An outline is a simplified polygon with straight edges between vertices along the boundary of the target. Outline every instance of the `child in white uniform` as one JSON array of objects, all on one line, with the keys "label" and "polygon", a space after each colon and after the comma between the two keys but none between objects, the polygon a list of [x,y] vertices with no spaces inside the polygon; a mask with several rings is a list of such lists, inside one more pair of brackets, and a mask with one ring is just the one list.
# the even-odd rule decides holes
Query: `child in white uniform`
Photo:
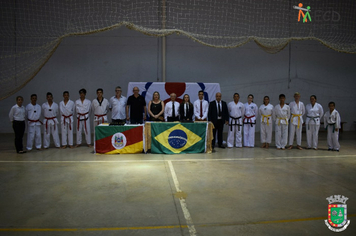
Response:
[{"label": "child in white uniform", "polygon": [[290,116],[290,108],[289,106],[285,104],[285,95],[280,93],[279,98],[280,103],[274,107],[273,116],[274,120],[276,121],[275,132],[275,141],[277,149],[280,150],[280,149],[285,150],[285,146],[287,145],[288,131],[288,120]]},{"label": "child in white uniform", "polygon": [[249,147],[254,147],[255,137],[255,135],[256,115],[258,114],[258,108],[256,104],[252,102],[254,97],[251,93],[247,96],[248,102],[244,104],[245,108],[245,112],[243,121],[244,125],[244,146]]},{"label": "child in white uniform", "polygon": [[330,101],[329,106],[329,111],[326,112],[324,116],[324,125],[327,130],[327,137],[328,151],[334,150],[335,151],[339,151],[340,146],[338,141],[339,135],[339,130],[341,127],[341,119],[339,113],[335,108],[335,103]]},{"label": "child in white uniform", "polygon": [[270,100],[268,96],[265,96],[264,99],[263,103],[259,108],[259,114],[261,117],[260,135],[261,137],[262,148],[269,148],[269,144],[271,143],[272,139],[272,115],[274,107],[269,102]]}]

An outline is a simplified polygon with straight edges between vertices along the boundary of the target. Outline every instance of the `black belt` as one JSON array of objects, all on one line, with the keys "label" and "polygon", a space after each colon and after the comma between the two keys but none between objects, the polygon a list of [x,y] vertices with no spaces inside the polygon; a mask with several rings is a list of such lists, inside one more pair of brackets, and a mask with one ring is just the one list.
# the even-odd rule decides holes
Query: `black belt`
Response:
[{"label": "black belt", "polygon": [[[241,117],[235,117],[237,118],[230,116],[231,120],[232,119],[229,125],[230,127],[230,131],[232,131],[232,126],[238,126],[238,131],[240,131],[240,126],[241,126],[243,125],[239,123],[241,122],[237,123],[237,121],[243,117],[239,116]],[[232,120],[234,120],[234,124],[233,125]]]}]

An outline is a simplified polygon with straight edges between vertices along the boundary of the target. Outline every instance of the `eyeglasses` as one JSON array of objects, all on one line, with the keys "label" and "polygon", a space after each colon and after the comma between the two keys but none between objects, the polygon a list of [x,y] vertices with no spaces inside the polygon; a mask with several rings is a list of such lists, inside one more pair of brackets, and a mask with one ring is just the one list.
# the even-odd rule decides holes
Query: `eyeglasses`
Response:
[{"label": "eyeglasses", "polygon": [[116,90],[114,91],[119,92],[120,91],[121,92],[123,90]]}]

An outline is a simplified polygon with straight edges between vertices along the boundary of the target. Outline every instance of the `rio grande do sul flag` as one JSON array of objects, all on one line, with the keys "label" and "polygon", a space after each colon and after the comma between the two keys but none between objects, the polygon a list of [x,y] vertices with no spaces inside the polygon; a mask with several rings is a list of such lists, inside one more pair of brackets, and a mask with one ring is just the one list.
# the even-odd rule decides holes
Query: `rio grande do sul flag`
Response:
[{"label": "rio grande do sul flag", "polygon": [[107,154],[113,154],[122,153],[120,154],[129,153],[141,153],[143,150],[143,125],[136,126],[138,125],[129,125],[127,126],[99,126],[95,127],[95,149],[96,153]]},{"label": "rio grande do sul flag", "polygon": [[154,153],[172,154],[185,153],[198,153],[205,152],[206,148],[206,137],[207,123],[157,123],[151,123],[151,152]]}]

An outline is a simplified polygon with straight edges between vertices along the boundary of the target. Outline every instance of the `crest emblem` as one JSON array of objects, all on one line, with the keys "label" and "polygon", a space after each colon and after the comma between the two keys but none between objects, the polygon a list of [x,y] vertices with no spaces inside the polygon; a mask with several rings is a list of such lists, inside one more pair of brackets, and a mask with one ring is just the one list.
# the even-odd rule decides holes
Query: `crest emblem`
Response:
[{"label": "crest emblem", "polygon": [[112,140],[112,146],[116,149],[121,149],[125,147],[126,145],[127,140],[126,139],[125,135],[119,132],[120,133],[115,133],[112,137],[111,142]]},{"label": "crest emblem", "polygon": [[329,201],[328,208],[328,218],[325,222],[326,226],[331,230],[335,232],[339,232],[343,231],[347,228],[350,223],[350,220],[347,220],[347,207],[346,202],[349,198],[339,195],[335,195],[327,198],[325,198]]}]

